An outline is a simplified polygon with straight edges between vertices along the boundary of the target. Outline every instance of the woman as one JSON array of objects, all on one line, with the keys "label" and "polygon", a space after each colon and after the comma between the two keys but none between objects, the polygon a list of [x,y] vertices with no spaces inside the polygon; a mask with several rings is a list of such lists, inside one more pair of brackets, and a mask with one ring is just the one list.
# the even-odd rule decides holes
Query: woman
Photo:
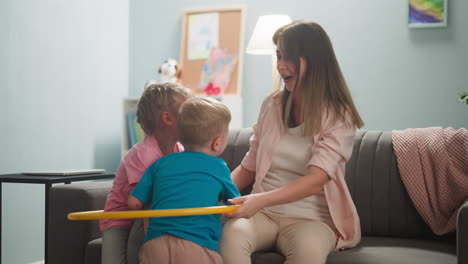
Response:
[{"label": "woman", "polygon": [[363,123],[357,111],[335,56],[332,45],[325,31],[317,23],[296,21],[277,30],[272,38],[277,48],[277,69],[284,82],[284,89],[268,96],[263,102],[250,144],[250,148],[239,167],[232,172],[233,181],[240,190],[254,182],[252,194],[229,200],[242,206],[234,212],[227,215],[232,218],[224,227],[220,247],[220,251],[226,264],[235,264],[250,263],[250,256],[254,251],[275,249],[286,257],[286,263],[325,263],[328,254],[334,250],[353,247],[360,242],[360,225],[358,216],[344,179],[345,165],[351,155],[356,128],[362,127]]}]

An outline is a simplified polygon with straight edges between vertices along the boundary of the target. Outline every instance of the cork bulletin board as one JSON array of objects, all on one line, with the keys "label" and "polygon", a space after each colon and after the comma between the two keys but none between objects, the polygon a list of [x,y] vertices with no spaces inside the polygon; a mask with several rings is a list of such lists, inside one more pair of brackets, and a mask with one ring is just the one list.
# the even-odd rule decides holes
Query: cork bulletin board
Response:
[{"label": "cork bulletin board", "polygon": [[[198,94],[204,93],[203,89],[199,88],[202,72],[208,55],[205,43],[209,42],[219,48],[224,49],[237,55],[237,62],[231,74],[229,83],[224,92],[226,94],[240,94],[242,79],[243,49],[244,21],[244,7],[237,7],[235,8],[205,9],[193,10],[188,10],[184,12],[182,24],[182,32],[179,62],[181,69],[179,80],[182,84],[191,89]],[[211,41],[194,36],[194,32],[198,32],[193,28],[201,26],[193,22],[196,17],[198,19],[204,17],[204,25],[214,33],[210,35]],[[206,31],[208,30],[200,29]]]}]

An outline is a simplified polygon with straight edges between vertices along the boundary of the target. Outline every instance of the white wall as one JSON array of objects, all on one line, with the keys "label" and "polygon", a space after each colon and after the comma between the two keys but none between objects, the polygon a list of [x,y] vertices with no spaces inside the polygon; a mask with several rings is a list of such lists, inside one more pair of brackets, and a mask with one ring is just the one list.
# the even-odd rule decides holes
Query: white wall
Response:
[{"label": "white wall", "polygon": [[[0,174],[12,173],[30,170],[41,170],[103,168],[109,171],[115,171],[120,158],[121,116],[121,98],[127,95],[128,75],[128,0],[103,0],[99,1],[85,0],[3,0],[0,7],[2,55],[0,62],[1,77],[0,96],[2,135],[0,142],[2,149],[0,160]],[[28,263],[43,259],[44,217],[44,185],[3,184],[2,247],[2,264]]]}]

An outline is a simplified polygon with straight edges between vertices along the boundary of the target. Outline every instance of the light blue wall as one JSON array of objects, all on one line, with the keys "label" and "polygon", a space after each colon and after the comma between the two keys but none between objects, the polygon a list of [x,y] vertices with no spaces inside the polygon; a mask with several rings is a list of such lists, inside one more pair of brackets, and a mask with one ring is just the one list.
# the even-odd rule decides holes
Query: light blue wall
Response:
[{"label": "light blue wall", "polygon": [[[7,65],[8,55],[8,49],[7,34],[0,34],[0,116],[4,117],[8,116],[7,113],[7,101],[4,99],[7,95],[7,91],[6,87],[8,82],[8,69]],[[8,26],[8,1],[0,1],[0,32],[7,32]],[[1,135],[5,135],[6,137],[7,126],[6,122],[0,122],[0,131],[2,131]],[[0,139],[0,149],[6,149],[6,141]],[[1,121],[5,120],[2,117]]]},{"label": "light blue wall", "polygon": [[[1,29],[0,92],[0,123],[2,127],[0,165],[0,174],[34,170],[48,170],[102,168],[112,172],[116,170],[120,157],[120,147],[122,124],[121,106],[122,98],[128,94],[128,0],[103,0],[99,1],[85,0],[2,0],[0,8]],[[3,184],[2,203],[3,207],[2,224],[2,264],[28,263],[43,259],[44,205],[44,185]]]},{"label": "light blue wall", "polygon": [[[281,1],[253,0],[236,1],[210,0],[197,1],[183,0],[168,1],[163,4],[157,1],[147,0],[139,0],[130,2],[130,16],[129,91],[130,95],[139,95],[146,80],[158,77],[156,70],[160,63],[170,57],[179,58],[182,17],[184,9],[246,5],[245,45],[249,39],[258,16],[275,13],[289,14],[293,19],[306,19],[319,22],[325,28],[332,40],[338,58],[359,110],[366,124],[365,129],[391,130],[412,127],[443,126],[468,127],[468,107],[457,102],[456,94],[460,91],[468,89],[468,22],[465,18],[465,10],[468,10],[468,1],[454,0],[449,2],[449,24],[447,28],[437,29],[411,29],[407,28],[406,7],[407,1],[385,1],[363,0],[344,1],[334,0],[325,1],[313,0]],[[244,58],[243,75],[244,126],[250,126],[255,123],[261,100],[270,92],[271,82],[270,58],[266,56],[258,56],[245,54]]]}]

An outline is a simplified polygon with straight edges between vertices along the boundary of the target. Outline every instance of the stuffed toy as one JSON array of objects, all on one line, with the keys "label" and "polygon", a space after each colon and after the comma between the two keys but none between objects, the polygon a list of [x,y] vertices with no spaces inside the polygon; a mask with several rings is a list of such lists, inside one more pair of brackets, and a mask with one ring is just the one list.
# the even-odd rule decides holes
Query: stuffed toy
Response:
[{"label": "stuffed toy", "polygon": [[177,82],[180,72],[177,61],[173,59],[168,59],[159,67],[158,72],[161,75],[160,82],[173,82],[173,83]]}]

